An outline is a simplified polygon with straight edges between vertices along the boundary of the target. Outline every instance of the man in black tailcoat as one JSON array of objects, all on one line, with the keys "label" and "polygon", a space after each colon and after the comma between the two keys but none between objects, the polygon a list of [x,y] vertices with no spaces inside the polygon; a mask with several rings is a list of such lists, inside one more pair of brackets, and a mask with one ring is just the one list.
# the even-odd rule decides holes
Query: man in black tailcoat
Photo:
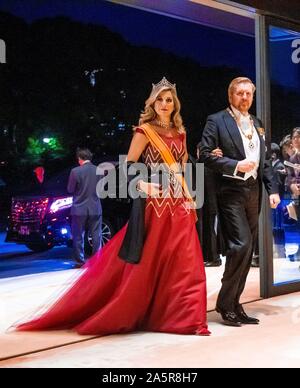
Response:
[{"label": "man in black tailcoat", "polygon": [[[233,80],[229,86],[228,93],[230,105],[227,109],[209,116],[201,139],[201,160],[205,165],[219,174],[217,185],[220,222],[226,248],[226,265],[222,281],[222,285],[217,301],[216,309],[221,315],[225,324],[238,327],[244,324],[258,324],[260,320],[248,316],[240,303],[240,298],[243,291],[250,268],[253,250],[253,242],[256,241],[258,230],[258,220],[261,204],[263,182],[269,196],[271,208],[276,208],[280,201],[278,190],[272,176],[272,171],[270,163],[266,156],[266,148],[263,129],[260,120],[248,113],[254,98],[255,87],[251,80],[242,76]],[[219,147],[223,153],[223,157],[214,156],[211,151]]]}]

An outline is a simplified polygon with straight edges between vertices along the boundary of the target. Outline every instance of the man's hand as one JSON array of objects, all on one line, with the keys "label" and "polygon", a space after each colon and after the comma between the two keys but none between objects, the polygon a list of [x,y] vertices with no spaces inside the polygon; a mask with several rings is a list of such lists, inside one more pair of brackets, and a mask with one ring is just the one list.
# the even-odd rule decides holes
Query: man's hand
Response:
[{"label": "man's hand", "polygon": [[286,169],[281,169],[283,170],[277,170],[277,171],[280,175],[284,175],[285,177],[287,174],[287,173]]},{"label": "man's hand", "polygon": [[272,209],[276,209],[279,204],[280,204],[281,200],[279,194],[271,194],[269,197],[270,202],[270,206]]},{"label": "man's hand", "polygon": [[219,147],[215,149],[210,153],[214,156],[221,157],[223,157],[223,153],[221,149]]},{"label": "man's hand", "polygon": [[256,163],[247,159],[245,159],[243,160],[238,162],[237,167],[237,171],[244,173],[248,173],[252,171],[255,168],[256,164]]}]

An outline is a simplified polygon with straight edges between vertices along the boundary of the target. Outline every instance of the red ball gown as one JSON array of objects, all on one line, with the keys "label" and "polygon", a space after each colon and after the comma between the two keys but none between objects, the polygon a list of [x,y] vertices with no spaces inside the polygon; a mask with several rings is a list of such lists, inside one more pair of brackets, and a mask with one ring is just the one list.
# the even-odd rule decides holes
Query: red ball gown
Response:
[{"label": "red ball gown", "polygon": [[[82,275],[53,303],[41,314],[24,323],[18,323],[16,330],[28,331],[56,329],[73,329],[83,335],[105,335],[138,331],[146,331],[171,333],[208,335],[206,316],[206,279],[201,248],[196,230],[194,216],[184,198],[147,198],[145,212],[145,238],[140,263],[130,264],[119,258],[118,254],[126,231],[127,224],[95,255],[84,265]],[[184,155],[184,134],[176,137],[162,137],[177,161],[181,162]],[[145,164],[163,163],[159,152],[149,143],[142,156]],[[144,131],[138,128],[139,133]]]}]

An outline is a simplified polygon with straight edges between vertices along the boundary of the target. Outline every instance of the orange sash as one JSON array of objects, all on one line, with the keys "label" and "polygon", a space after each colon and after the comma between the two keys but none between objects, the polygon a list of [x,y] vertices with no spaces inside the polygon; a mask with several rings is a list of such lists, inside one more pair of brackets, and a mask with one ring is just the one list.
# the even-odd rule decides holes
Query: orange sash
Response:
[{"label": "orange sash", "polygon": [[156,131],[151,128],[150,124],[146,123],[147,124],[143,124],[142,129],[144,130],[145,134],[150,142],[159,152],[165,164],[168,166],[171,176],[176,178],[176,179],[180,184],[188,201],[190,202],[190,205],[194,212],[195,219],[197,222],[197,217],[195,209],[195,203],[190,193],[185,179],[182,173],[182,169],[179,167],[179,163],[175,159],[171,151],[167,145],[158,134]]}]

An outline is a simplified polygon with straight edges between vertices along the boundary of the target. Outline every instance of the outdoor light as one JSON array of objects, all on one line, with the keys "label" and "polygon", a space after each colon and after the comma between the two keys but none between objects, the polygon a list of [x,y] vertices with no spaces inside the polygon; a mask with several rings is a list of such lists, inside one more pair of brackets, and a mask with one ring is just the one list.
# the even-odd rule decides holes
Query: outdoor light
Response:
[{"label": "outdoor light", "polygon": [[51,140],[50,138],[45,137],[44,139],[43,137],[43,142],[47,144],[49,144]]}]

